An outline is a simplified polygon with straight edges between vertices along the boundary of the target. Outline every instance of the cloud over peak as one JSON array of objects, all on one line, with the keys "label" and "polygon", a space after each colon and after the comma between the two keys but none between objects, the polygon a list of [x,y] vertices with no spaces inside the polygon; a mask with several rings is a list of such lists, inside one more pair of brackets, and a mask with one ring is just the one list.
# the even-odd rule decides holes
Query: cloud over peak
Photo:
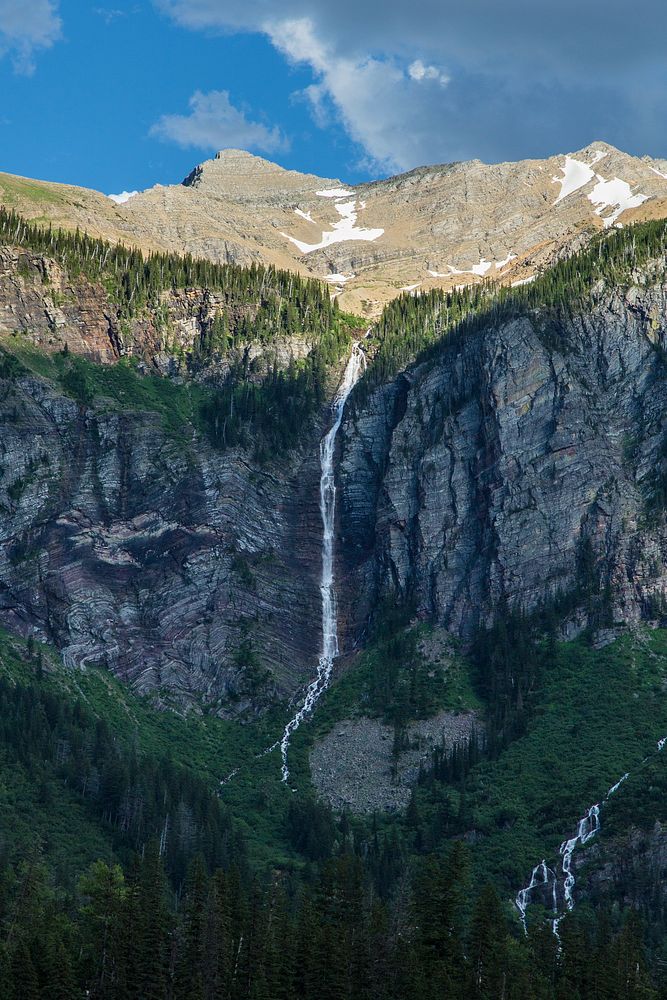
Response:
[{"label": "cloud over peak", "polygon": [[211,91],[207,93],[196,91],[189,100],[189,114],[165,114],[151,127],[150,134],[161,139],[174,142],[183,147],[194,147],[206,150],[217,150],[228,147],[235,147],[272,153],[287,149],[288,141],[277,127],[270,127],[260,122],[248,120],[245,112],[231,104],[229,91]]},{"label": "cloud over peak", "polygon": [[411,79],[419,82],[424,81],[436,81],[442,86],[446,86],[450,81],[450,76],[438,67],[433,65],[425,65],[419,58],[410,64],[408,68],[408,74]]},{"label": "cloud over peak", "polygon": [[667,112],[667,74],[664,70],[664,39],[667,28],[667,6],[660,0],[638,0],[631,9],[617,0],[562,0],[557,4],[526,4],[524,0],[478,0],[474,5],[446,0],[340,0],[335,4],[317,0],[203,0],[154,0],[158,7],[183,26],[193,30],[263,33],[288,60],[311,69],[313,82],[300,91],[309,101],[317,125],[338,123],[378,167],[408,168],[419,164],[477,157],[494,160],[536,156],[586,145],[592,135],[603,134],[616,145],[649,152],[664,135],[664,119]]}]

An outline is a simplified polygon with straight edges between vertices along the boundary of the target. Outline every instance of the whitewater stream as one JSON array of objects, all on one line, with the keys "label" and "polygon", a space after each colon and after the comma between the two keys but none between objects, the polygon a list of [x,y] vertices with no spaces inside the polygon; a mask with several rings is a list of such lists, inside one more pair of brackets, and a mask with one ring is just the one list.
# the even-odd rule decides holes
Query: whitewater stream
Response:
[{"label": "whitewater stream", "polygon": [[280,743],[282,762],[282,781],[287,782],[289,778],[288,755],[290,739],[303,720],[311,711],[330,683],[334,660],[338,653],[338,642],[334,568],[334,543],[336,500],[335,474],[334,465],[336,438],[342,422],[345,406],[349,395],[365,369],[366,363],[365,356],[358,342],[355,342],[340,385],[332,404],[333,418],[332,426],[320,443],[320,511],[323,529],[322,544],[322,563],[320,589],[322,604],[322,645],[316,676],[308,687],[302,706],[285,727]]},{"label": "whitewater stream", "polygon": [[[542,892],[542,900],[549,894],[552,913],[552,930],[558,938],[558,929],[563,916],[574,908],[574,898],[575,876],[572,870],[572,860],[575,849],[591,840],[601,829],[600,811],[630,775],[628,771],[611,787],[601,801],[592,805],[578,823],[576,832],[574,836],[562,842],[559,852],[560,858],[560,875],[556,869],[548,867],[544,859],[533,869],[529,883],[517,893],[515,904],[519,913],[524,932],[527,933],[526,913],[533,891],[539,888]],[[656,751],[642,761],[642,765],[657,753],[662,752],[667,742],[667,737],[658,741]]]}]

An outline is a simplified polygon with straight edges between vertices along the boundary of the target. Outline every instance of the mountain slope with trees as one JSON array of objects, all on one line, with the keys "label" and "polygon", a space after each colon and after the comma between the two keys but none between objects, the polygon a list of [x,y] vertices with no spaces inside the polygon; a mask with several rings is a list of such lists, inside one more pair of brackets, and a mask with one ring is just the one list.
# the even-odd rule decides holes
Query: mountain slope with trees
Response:
[{"label": "mountain slope with trees", "polygon": [[[663,991],[664,913],[641,879],[661,848],[651,829],[662,820],[660,762],[640,763],[667,729],[664,611],[666,224],[653,222],[608,234],[587,251],[513,291],[494,286],[397,299],[366,341],[370,365],[346,415],[340,459],[339,603],[342,650],[334,686],[290,748],[295,791],[281,783],[277,740],[311,676],[318,649],[320,545],[317,445],[340,362],[357,328],[319,285],[268,269],[243,269],[157,255],[149,259],[96,240],[36,228],[6,214],[6,288],[44,295],[61,311],[103,301],[109,324],[147,334],[119,362],[100,364],[50,326],[53,343],[45,345],[28,321],[3,337],[1,362],[2,477],[0,715],[2,852],[0,856],[0,980],[7,997],[193,998],[424,997],[658,997]],[[309,744],[347,718],[370,717],[392,724],[399,749],[412,718],[473,704],[480,717],[476,737],[425,762],[405,814],[335,815],[313,793],[308,761]],[[533,906],[525,939],[511,900],[542,856],[554,856],[587,807],[624,773],[638,768],[651,782],[628,781],[604,817],[599,852],[581,854],[575,913],[560,923],[560,952],[545,907]],[[434,626],[459,637],[455,674],[427,669],[415,639]],[[190,331],[186,350],[159,338],[172,322]],[[605,871],[624,871],[626,883],[595,874],[605,856]],[[200,309],[213,296],[226,320]],[[193,310],[166,314],[192,293]],[[626,864],[642,837],[643,863]]]}]

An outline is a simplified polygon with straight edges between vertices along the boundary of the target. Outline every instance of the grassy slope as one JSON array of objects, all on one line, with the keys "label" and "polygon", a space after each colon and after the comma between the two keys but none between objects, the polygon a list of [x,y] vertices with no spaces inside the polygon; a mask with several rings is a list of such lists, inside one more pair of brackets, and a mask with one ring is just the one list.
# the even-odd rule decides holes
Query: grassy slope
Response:
[{"label": "grassy slope", "polygon": [[[158,413],[166,431],[177,437],[186,437],[188,426],[199,425],[199,404],[206,394],[206,390],[189,381],[181,383],[155,375],[142,375],[137,372],[135,361],[123,359],[113,365],[99,365],[73,355],[66,357],[60,352],[51,354],[37,348],[20,335],[12,335],[2,339],[2,348],[15,357],[31,372],[49,380],[69,394],[80,399],[82,388],[95,402],[96,409],[110,409],[122,411],[145,411]],[[78,378],[75,384],[70,380],[73,374]]]},{"label": "grassy slope", "polygon": [[116,206],[103,194],[94,190],[70,185],[32,179],[0,172],[0,205],[8,209],[17,211],[35,224],[51,224],[74,232],[77,227],[92,234],[106,235],[113,240],[122,240],[151,247],[154,241],[147,238],[131,240],[117,213]]},{"label": "grassy slope", "polygon": [[61,191],[58,186],[0,172],[0,191],[2,204],[10,208],[20,208],[26,206],[65,207],[68,201],[64,193],[69,190],[63,187]]}]

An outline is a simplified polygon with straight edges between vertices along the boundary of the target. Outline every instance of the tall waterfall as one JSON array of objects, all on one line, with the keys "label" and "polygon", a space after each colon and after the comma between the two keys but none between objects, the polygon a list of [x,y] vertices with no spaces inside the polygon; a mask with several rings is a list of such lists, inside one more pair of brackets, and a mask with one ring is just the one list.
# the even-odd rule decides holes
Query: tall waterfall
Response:
[{"label": "tall waterfall", "polygon": [[332,405],[334,419],[331,427],[320,443],[320,510],[323,528],[321,581],[320,586],[322,605],[322,645],[316,676],[309,686],[302,706],[286,726],[280,744],[282,759],[282,781],[287,782],[289,777],[288,750],[291,737],[306,716],[310,713],[330,682],[334,659],[338,654],[338,642],[336,604],[334,581],[334,544],[336,497],[334,463],[336,438],[342,422],[345,405],[350,394],[365,368],[365,356],[359,345],[355,342],[340,385]]}]

